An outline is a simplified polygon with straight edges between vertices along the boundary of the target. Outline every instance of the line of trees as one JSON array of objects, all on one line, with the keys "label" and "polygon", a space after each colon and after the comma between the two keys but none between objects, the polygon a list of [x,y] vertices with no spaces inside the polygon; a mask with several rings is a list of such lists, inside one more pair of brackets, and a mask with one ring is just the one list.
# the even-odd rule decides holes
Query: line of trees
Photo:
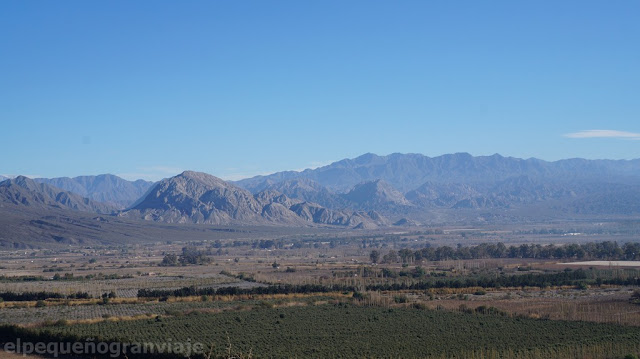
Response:
[{"label": "line of trees", "polygon": [[518,287],[535,287],[544,288],[552,286],[577,286],[585,289],[587,285],[604,285],[640,286],[640,278],[631,277],[625,278],[620,277],[603,279],[604,278],[595,278],[584,270],[581,269],[573,271],[565,271],[557,273],[536,273],[512,275],[509,276],[503,275],[497,277],[459,278],[451,278],[417,282],[413,283],[399,282],[384,284],[372,284],[367,286],[367,290],[372,291],[424,290],[435,288],[469,288],[476,287],[489,288]]},{"label": "line of trees", "polygon": [[423,260],[435,261],[469,259],[502,258],[562,259],[576,259],[585,260],[589,259],[608,260],[640,260],[640,243],[627,242],[621,246],[616,242],[610,241],[577,244],[556,245],[552,244],[545,245],[537,244],[524,244],[517,246],[507,246],[503,243],[484,243],[474,246],[453,246],[427,247],[416,250],[405,248],[398,251],[392,250],[383,255],[377,250],[370,251],[370,260],[374,263],[394,263],[400,261],[405,264]]},{"label": "line of trees", "polygon": [[50,299],[90,299],[91,297],[88,293],[84,292],[79,292],[67,295],[61,294],[61,293],[41,291],[42,292],[25,292],[21,293],[7,292],[0,292],[0,301],[36,301]]},{"label": "line of trees", "polygon": [[200,288],[192,286],[173,290],[155,289],[139,289],[137,296],[141,298],[161,298],[176,297],[199,296],[205,295],[210,296],[243,295],[277,294],[312,293],[325,293],[339,291],[355,291],[355,287],[339,285],[332,285],[328,286],[313,284],[296,285],[286,284],[276,285],[247,288],[232,287],[210,288]]},{"label": "line of trees", "polygon": [[25,282],[48,281],[74,281],[95,280],[118,279],[123,279],[134,278],[133,274],[105,274],[101,273],[93,274],[88,274],[85,276],[79,275],[75,275],[72,273],[66,273],[63,275],[56,273],[52,278],[46,278],[42,276],[12,276],[0,275],[0,282]]},{"label": "line of trees", "polygon": [[269,294],[325,293],[332,292],[357,292],[362,290],[373,291],[425,290],[435,288],[470,288],[474,287],[491,288],[516,287],[535,287],[544,288],[552,286],[573,286],[584,287],[588,285],[611,285],[640,286],[640,277],[619,277],[601,278],[596,271],[578,269],[574,270],[567,269],[557,273],[533,273],[509,275],[468,277],[462,278],[435,278],[413,282],[398,282],[383,284],[370,284],[360,288],[353,286],[336,284],[332,285],[307,284],[299,285],[283,284],[249,288],[230,287],[214,288],[199,288],[192,286],[173,290],[157,289],[140,289],[137,297],[146,298],[160,298],[198,296],[252,295]]}]

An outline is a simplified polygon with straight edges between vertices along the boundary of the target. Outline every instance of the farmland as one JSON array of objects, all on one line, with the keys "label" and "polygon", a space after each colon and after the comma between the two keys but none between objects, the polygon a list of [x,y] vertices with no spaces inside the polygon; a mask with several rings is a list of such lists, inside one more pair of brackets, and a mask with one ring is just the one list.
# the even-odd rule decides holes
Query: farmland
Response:
[{"label": "farmland", "polygon": [[[262,238],[126,245],[119,248],[99,246],[56,250],[9,251],[1,253],[0,294],[0,323],[12,325],[4,328],[7,341],[15,340],[15,329],[21,337],[48,341],[83,340],[87,338],[109,342],[200,342],[217,357],[343,357],[515,358],[619,358],[640,352],[640,308],[636,292],[640,287],[640,269],[623,264],[636,257],[637,244],[613,242],[614,237],[601,237],[607,241],[573,244],[553,230],[516,231],[443,229],[401,233],[369,232],[365,234],[328,232],[321,234]],[[588,260],[623,260],[622,265],[592,266]]]},{"label": "farmland", "polygon": [[185,286],[212,287],[231,286],[248,287],[255,286],[255,284],[216,274],[212,274],[211,276],[203,278],[198,278],[179,276],[162,276],[156,277],[142,276],[134,278],[110,279],[82,280],[63,280],[52,282],[42,281],[20,282],[0,282],[0,292],[37,292],[45,290],[51,290],[57,293],[64,294],[69,294],[79,292],[87,293],[91,296],[98,297],[104,293],[115,292],[118,298],[135,298],[139,289],[148,287],[151,283],[154,288],[176,289]]},{"label": "farmland", "polygon": [[[199,310],[205,311],[222,310],[239,306],[238,302],[229,301],[187,302],[155,302],[129,303],[102,305],[88,305],[32,307],[17,307],[0,311],[0,323],[26,324],[62,321],[78,321],[96,319],[102,319],[158,315],[165,315],[169,313]],[[252,301],[242,302],[243,305],[253,305]]]},{"label": "farmland", "polygon": [[256,353],[256,357],[407,357],[438,358],[469,357],[470,353],[514,357],[527,357],[534,354],[545,358],[562,357],[580,347],[585,352],[601,352],[605,354],[621,354],[631,350],[637,350],[640,345],[640,328],[578,322],[550,321],[506,317],[498,314],[458,313],[409,308],[385,308],[324,304],[326,305],[285,307],[273,309],[263,308],[248,311],[163,317],[134,321],[107,321],[95,324],[45,327],[41,331],[65,336],[97,338],[108,341],[137,342],[188,341],[204,343],[222,357],[230,344],[233,350],[242,353]]}]

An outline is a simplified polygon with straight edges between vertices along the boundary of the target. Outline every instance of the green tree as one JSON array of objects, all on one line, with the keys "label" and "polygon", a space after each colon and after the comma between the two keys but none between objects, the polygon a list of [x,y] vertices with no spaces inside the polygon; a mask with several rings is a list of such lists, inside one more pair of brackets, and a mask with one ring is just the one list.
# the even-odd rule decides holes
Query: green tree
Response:
[{"label": "green tree", "polygon": [[369,256],[372,263],[378,263],[378,262],[380,258],[380,252],[376,250],[372,250]]},{"label": "green tree", "polygon": [[403,263],[409,263],[412,261],[413,257],[413,251],[409,249],[405,248],[399,251],[399,253],[398,253]]},{"label": "green tree", "polygon": [[398,258],[398,255],[396,251],[394,250],[390,250],[383,258],[383,262],[388,263],[393,263],[397,262]]},{"label": "green tree", "polygon": [[160,266],[176,266],[178,263],[178,257],[174,254],[167,254],[169,255],[165,255],[165,256],[160,264]]}]

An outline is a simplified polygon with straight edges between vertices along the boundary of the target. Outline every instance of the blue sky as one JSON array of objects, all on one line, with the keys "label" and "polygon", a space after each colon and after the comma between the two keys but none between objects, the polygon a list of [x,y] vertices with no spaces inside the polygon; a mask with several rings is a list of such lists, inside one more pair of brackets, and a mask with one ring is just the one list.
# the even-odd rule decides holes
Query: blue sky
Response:
[{"label": "blue sky", "polygon": [[0,165],[0,173],[53,177],[113,173],[128,178],[160,179],[187,169],[204,171],[230,180],[280,170],[312,167],[370,152],[381,154],[413,152],[432,156],[456,152],[554,160],[573,157],[627,159],[640,157],[640,1],[632,1],[112,1],[0,1],[0,122],[4,153]]}]

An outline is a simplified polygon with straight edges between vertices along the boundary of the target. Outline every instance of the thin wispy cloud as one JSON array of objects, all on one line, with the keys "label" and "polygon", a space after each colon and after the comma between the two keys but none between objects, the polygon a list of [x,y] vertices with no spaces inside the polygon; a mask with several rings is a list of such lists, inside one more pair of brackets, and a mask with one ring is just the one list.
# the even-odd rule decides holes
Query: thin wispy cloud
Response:
[{"label": "thin wispy cloud", "polygon": [[581,138],[579,139],[588,138],[614,138],[621,139],[640,140],[640,133],[629,132],[625,131],[609,130],[585,130],[566,134],[565,133],[564,137],[571,138]]}]

